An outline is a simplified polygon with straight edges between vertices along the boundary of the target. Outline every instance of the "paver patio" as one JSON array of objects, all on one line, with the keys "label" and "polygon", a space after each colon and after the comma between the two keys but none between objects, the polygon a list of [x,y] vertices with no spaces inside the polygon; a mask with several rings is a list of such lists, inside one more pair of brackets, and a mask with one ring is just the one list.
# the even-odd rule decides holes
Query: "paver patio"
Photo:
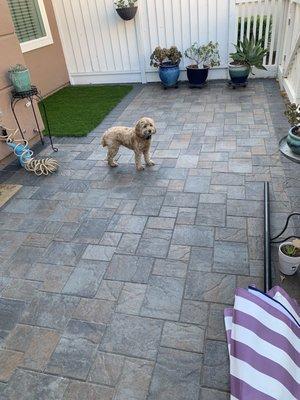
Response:
[{"label": "paver patio", "polygon": [[[184,84],[177,90],[163,91],[159,85],[136,86],[131,94],[86,138],[67,138],[57,140],[59,152],[54,155],[60,162],[59,173],[45,178],[37,177],[13,165],[0,172],[1,181],[23,184],[23,189],[0,211],[0,399],[7,400],[228,400],[228,364],[223,319],[223,309],[232,303],[236,286],[256,285],[262,289],[263,277],[263,180],[271,181],[272,229],[280,229],[288,213],[299,205],[300,183],[292,163],[281,158],[278,151],[278,140],[287,130],[287,123],[282,115],[283,104],[276,82],[272,80],[253,80],[246,89],[232,91],[222,82],[211,82],[204,90],[190,90]],[[118,169],[109,169],[104,161],[105,151],[99,147],[99,138],[104,130],[114,124],[131,125],[144,115],[154,117],[159,131],[153,141],[153,158],[157,165],[139,173],[135,171],[132,152],[122,149]],[[298,278],[294,277],[282,284],[296,297]]]}]

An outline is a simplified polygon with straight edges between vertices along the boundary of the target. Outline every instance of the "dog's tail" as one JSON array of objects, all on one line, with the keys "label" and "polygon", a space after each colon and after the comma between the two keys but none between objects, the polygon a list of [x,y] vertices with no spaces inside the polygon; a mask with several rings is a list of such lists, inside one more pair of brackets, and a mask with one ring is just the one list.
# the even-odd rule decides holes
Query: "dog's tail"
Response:
[{"label": "dog's tail", "polygon": [[101,145],[104,147],[108,146],[107,145],[105,138],[105,134],[103,137],[102,135],[101,141]]}]

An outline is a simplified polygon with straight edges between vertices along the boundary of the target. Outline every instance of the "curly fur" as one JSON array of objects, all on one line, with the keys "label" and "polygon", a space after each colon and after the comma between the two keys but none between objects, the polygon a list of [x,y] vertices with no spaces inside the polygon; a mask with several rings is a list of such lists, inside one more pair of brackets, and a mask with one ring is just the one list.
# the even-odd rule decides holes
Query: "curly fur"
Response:
[{"label": "curly fur", "polygon": [[156,128],[154,122],[151,118],[144,117],[139,120],[133,128],[121,126],[112,127],[105,132],[101,139],[101,143],[103,147],[108,147],[107,160],[109,166],[114,167],[118,165],[114,158],[117,154],[120,146],[123,146],[134,151],[135,155],[135,159],[136,169],[140,171],[144,169],[142,162],[142,156],[143,154],[147,166],[151,166],[155,165],[150,156],[151,139],[152,135],[156,133]]}]

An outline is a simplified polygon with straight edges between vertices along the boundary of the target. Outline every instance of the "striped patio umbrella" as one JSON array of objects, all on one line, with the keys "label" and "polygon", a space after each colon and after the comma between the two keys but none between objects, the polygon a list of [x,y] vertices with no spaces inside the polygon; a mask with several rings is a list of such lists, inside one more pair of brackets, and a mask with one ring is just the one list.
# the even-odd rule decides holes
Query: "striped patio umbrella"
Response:
[{"label": "striped patio umbrella", "polygon": [[275,287],[265,294],[252,286],[247,289],[236,289],[234,307],[225,310],[225,323],[230,361],[230,378],[231,400],[300,400],[300,315],[298,303],[289,297],[281,287]]}]

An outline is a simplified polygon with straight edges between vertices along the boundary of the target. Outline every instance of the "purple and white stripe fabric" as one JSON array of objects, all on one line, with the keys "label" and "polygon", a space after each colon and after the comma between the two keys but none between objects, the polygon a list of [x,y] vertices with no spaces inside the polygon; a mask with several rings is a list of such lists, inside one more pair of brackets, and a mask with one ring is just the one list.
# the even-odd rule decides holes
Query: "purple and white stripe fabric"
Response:
[{"label": "purple and white stripe fabric", "polygon": [[253,287],[246,289],[236,289],[234,307],[225,310],[225,323],[230,361],[230,374],[231,400],[300,400],[300,315],[298,303],[290,298],[281,287],[275,287],[266,294]]}]

